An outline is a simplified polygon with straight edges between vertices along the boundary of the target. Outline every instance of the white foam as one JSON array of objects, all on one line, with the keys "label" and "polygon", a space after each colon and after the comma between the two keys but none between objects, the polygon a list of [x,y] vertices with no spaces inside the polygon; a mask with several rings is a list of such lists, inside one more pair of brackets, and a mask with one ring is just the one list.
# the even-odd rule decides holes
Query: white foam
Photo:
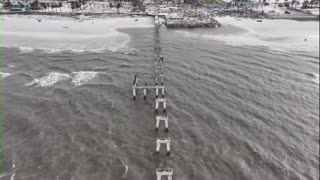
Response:
[{"label": "white foam", "polygon": [[12,75],[10,73],[0,72],[0,74],[2,78],[2,79],[6,79],[8,77]]},{"label": "white foam", "polygon": [[15,173],[13,173],[10,179],[10,180],[14,180],[15,178]]},{"label": "white foam", "polygon": [[99,74],[98,72],[88,71],[82,71],[78,72],[73,72],[72,75],[73,75],[72,82],[75,86],[80,86],[88,82],[93,79]]},{"label": "white foam", "polygon": [[13,160],[12,164],[12,168],[14,172],[13,173],[10,180],[14,180],[15,178],[15,169],[16,165],[15,167],[15,161]]},{"label": "white foam", "polygon": [[[129,41],[130,43],[130,36],[116,30],[120,28],[136,28],[153,27],[152,18],[146,17],[140,17],[138,22],[134,20],[138,18],[122,17],[115,18],[105,17],[99,17],[93,18],[89,16],[80,20],[69,17],[47,16],[42,16],[32,15],[28,16],[10,15],[2,15],[6,20],[2,22],[2,38],[3,42],[0,46],[19,48],[22,53],[30,52],[35,49],[39,49],[44,50],[44,52],[52,53],[62,51],[72,51],[77,52],[92,51],[97,52],[107,50],[117,51],[120,49],[125,49]],[[41,22],[37,21],[41,18]]]},{"label": "white foam", "polygon": [[57,82],[66,80],[70,78],[70,75],[57,72],[52,72],[39,79],[35,79],[32,81],[26,84],[26,86],[30,86],[35,85],[43,87],[49,87],[57,83]]},{"label": "white foam", "polygon": [[21,54],[22,53],[28,53],[34,51],[34,48],[26,47],[21,47],[19,49]]}]

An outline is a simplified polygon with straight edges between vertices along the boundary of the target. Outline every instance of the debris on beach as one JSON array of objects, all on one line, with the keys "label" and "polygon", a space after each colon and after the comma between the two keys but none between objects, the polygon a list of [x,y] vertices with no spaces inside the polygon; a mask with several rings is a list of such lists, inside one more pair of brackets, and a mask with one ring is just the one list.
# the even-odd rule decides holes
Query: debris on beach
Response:
[{"label": "debris on beach", "polygon": [[216,13],[209,10],[210,9],[204,8],[200,8],[196,9],[189,7],[191,8],[180,8],[163,6],[161,7],[160,8],[160,15],[165,18],[165,23],[168,28],[186,28],[207,27],[212,27],[214,28],[223,26],[214,18],[216,17]]},{"label": "debris on beach", "polygon": [[167,27],[169,28],[173,27],[174,28],[187,28],[204,27],[212,27],[214,28],[223,26],[218,22],[218,21],[212,18],[205,19],[197,18],[191,18],[185,17],[187,18],[175,19],[168,19],[166,23]]}]

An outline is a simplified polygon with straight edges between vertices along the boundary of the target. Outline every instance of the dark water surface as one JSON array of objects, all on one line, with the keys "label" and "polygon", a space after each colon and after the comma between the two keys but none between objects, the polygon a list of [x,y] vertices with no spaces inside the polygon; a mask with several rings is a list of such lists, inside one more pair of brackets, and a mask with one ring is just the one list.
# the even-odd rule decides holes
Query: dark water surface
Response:
[{"label": "dark water surface", "polygon": [[[83,53],[62,52],[49,54],[37,50],[29,53],[21,53],[16,49],[3,48],[2,71],[12,75],[2,80],[3,175],[3,179],[10,179],[13,173],[16,179],[40,180],[116,180],[120,179],[137,180],[155,180],[155,168],[169,166],[174,168],[174,179],[178,180],[285,179],[319,179],[319,55],[306,52],[285,52],[273,51],[264,47],[233,46],[210,40],[201,40],[161,28],[161,41],[165,65],[168,105],[168,111],[172,152],[170,158],[162,154],[154,156],[157,133],[155,133],[154,92],[145,103],[140,97],[135,103],[132,99],[131,90],[133,74],[141,72],[152,72],[153,60],[153,28],[148,28],[120,30],[131,35],[130,47],[136,49],[137,53],[108,52],[98,53],[89,52]],[[74,76],[75,72],[96,72],[95,76],[81,85],[76,86],[68,77],[50,86],[26,85],[36,78],[40,78],[51,72],[56,72]]]}]

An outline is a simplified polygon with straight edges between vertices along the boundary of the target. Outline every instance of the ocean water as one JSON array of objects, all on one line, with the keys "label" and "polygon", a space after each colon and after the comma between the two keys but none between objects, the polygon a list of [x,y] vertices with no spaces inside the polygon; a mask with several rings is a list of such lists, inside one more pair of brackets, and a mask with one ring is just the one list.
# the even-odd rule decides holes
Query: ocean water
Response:
[{"label": "ocean water", "polygon": [[[49,46],[42,41],[35,41],[36,46],[20,49],[15,41],[6,40],[12,47],[2,47],[2,158],[3,168],[2,179],[58,180],[147,180],[156,179],[155,168],[168,166],[173,167],[175,180],[252,179],[319,179],[319,54],[316,43],[320,39],[316,35],[317,29],[307,35],[315,38],[304,42],[304,36],[279,33],[276,39],[265,33],[261,33],[255,28],[243,28],[244,20],[241,25],[227,24],[221,29],[206,29],[178,30],[161,28],[160,34],[164,61],[168,101],[169,133],[155,133],[154,92],[150,92],[146,102],[139,96],[136,101],[132,100],[131,84],[135,73],[153,72],[153,27],[145,27],[118,29],[117,33],[130,38],[126,45],[116,49],[110,49],[109,45],[98,51],[83,50],[90,43],[90,39],[79,45],[80,51],[74,51],[75,47],[61,51],[63,44],[57,44],[59,51],[46,51],[51,48],[55,50],[53,43]],[[156,137],[171,137],[172,152],[169,157],[161,153],[155,156]],[[112,44],[109,37],[98,41]],[[225,22],[233,22],[229,18]],[[301,48],[296,48],[299,43]]]}]

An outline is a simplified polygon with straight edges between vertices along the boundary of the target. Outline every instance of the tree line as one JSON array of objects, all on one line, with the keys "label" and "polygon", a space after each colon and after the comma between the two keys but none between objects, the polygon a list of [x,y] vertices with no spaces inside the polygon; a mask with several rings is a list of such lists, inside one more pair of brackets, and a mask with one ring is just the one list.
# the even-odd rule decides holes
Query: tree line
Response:
[{"label": "tree line", "polygon": [[[50,8],[62,8],[63,5],[61,1],[42,2],[38,0],[35,0],[29,4],[31,10],[40,10]],[[72,1],[69,1],[72,10],[79,9],[81,9],[83,5],[84,5],[90,0],[76,0]],[[134,9],[138,9],[143,10],[144,8],[143,2],[140,0],[131,0],[132,5]],[[117,0],[114,4],[110,3],[109,4],[110,8],[112,8],[114,7],[118,9],[121,7],[122,7],[121,2],[121,0]],[[12,4],[10,0],[4,1],[3,8],[10,8],[14,6],[13,3]],[[23,7],[26,5],[18,1],[18,6]]]}]

